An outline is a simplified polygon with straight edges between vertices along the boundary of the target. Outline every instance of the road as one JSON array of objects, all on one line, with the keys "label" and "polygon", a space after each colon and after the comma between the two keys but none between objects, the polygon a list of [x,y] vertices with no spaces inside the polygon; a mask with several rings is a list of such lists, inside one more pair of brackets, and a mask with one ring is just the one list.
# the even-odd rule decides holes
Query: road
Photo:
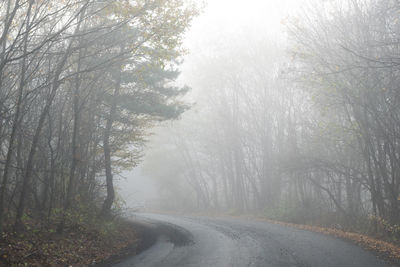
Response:
[{"label": "road", "polygon": [[153,227],[159,234],[154,245],[140,254],[113,266],[116,267],[141,266],[177,267],[182,266],[195,266],[202,267],[213,266],[217,267],[234,266],[280,266],[328,267],[332,266],[348,267],[376,267],[391,266],[370,253],[357,246],[345,241],[321,234],[264,222],[240,219],[225,218],[221,219],[198,217],[186,217],[165,215],[141,214],[140,219]]}]

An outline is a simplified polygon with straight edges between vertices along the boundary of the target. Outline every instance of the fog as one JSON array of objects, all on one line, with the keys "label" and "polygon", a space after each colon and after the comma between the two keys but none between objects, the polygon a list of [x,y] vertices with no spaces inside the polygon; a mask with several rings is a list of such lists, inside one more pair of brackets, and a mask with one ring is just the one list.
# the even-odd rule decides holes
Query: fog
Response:
[{"label": "fog", "polygon": [[[187,51],[181,69],[181,74],[177,82],[181,84],[188,84],[192,90],[185,96],[185,100],[193,104],[192,110],[186,113],[195,113],[208,104],[203,102],[199,103],[206,93],[202,84],[196,85],[198,75],[208,78],[204,68],[211,67],[213,58],[226,53],[234,53],[240,49],[246,49],[248,38],[254,39],[250,45],[256,45],[260,40],[264,44],[282,45],[273,52],[284,53],[287,42],[287,36],[284,21],[300,11],[302,6],[307,1],[303,0],[266,1],[260,0],[243,1],[237,0],[233,1],[227,0],[214,0],[210,1],[196,1],[202,8],[201,14],[194,19],[189,30],[185,35],[183,45]],[[190,124],[192,119],[187,114],[180,118],[181,122],[174,122],[165,124],[155,130],[151,131],[153,136],[149,140],[142,163],[133,170],[123,172],[118,179],[117,189],[126,203],[128,209],[137,210],[145,210],[152,203],[163,200],[158,198],[157,184],[161,181],[154,180],[152,173],[147,173],[143,169],[148,163],[153,161],[152,155],[157,153],[157,148],[164,145],[170,141],[165,136],[173,133],[169,132],[174,128],[184,127],[186,123]],[[169,164],[161,161],[153,164]],[[230,45],[235,42],[234,47]],[[223,51],[229,49],[231,51]]]},{"label": "fog", "polygon": [[397,89],[397,66],[399,23],[394,17],[399,4],[392,1],[216,1],[208,2],[185,36],[184,46],[187,50],[178,83],[191,86],[190,92],[182,99],[192,106],[176,120],[160,124],[153,131],[145,150],[145,157],[133,173],[123,173],[128,179],[120,183],[122,196],[136,192],[136,198],[128,201],[129,206],[145,211],[215,214],[256,214],[290,222],[335,225],[348,229],[377,229],[376,217],[384,217],[394,223],[398,217],[398,152]]},{"label": "fog", "polygon": [[332,227],[400,240],[400,93],[400,4],[398,0],[123,0],[98,1],[94,0],[34,1],[8,0],[0,3],[0,232],[21,232],[38,227],[60,234],[78,224],[109,226],[110,221],[135,212],[254,216],[295,223]]}]

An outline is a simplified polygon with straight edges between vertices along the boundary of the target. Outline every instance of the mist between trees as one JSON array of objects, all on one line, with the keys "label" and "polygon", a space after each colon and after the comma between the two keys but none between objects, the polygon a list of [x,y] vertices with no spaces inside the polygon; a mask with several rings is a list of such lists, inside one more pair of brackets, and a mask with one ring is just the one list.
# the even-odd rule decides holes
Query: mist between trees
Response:
[{"label": "mist between trees", "polygon": [[233,35],[221,34],[214,47],[206,47],[195,57],[189,80],[194,91],[192,97],[196,103],[191,111],[184,114],[182,120],[160,130],[143,164],[143,173],[155,180],[160,192],[160,199],[152,204],[163,210],[198,211],[213,211],[235,214],[252,213],[297,223],[308,223],[339,227],[345,230],[378,232],[398,238],[400,169],[400,2],[389,0],[351,0],[347,1],[315,1],[299,15],[281,22],[286,25],[288,41],[282,43],[259,32],[244,30]]},{"label": "mist between trees", "polygon": [[155,0],[121,1],[67,0],[63,1],[43,0],[6,0],[0,2],[0,177],[1,184],[0,199],[0,231],[13,229],[19,231],[24,229],[25,220],[58,223],[58,232],[62,232],[66,221],[71,220],[71,214],[82,213],[95,216],[108,217],[115,198],[113,175],[123,168],[134,167],[141,155],[146,129],[155,122],[178,117],[187,107],[176,99],[188,89],[171,84],[179,74],[178,69],[183,51],[181,47],[182,36],[197,11],[193,5],[182,0]]}]

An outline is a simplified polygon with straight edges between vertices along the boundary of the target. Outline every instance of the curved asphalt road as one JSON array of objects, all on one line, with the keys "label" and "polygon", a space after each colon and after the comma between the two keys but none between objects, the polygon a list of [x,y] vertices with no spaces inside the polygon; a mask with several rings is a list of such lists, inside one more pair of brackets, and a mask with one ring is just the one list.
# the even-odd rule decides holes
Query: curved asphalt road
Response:
[{"label": "curved asphalt road", "polygon": [[[326,235],[263,222],[238,219],[219,219],[199,217],[185,217],[149,214],[142,214],[138,216],[154,227],[163,227],[164,233],[159,236],[157,242],[147,250],[140,254],[121,263],[114,265],[116,267],[141,266],[145,267],[150,266],[170,267],[191,266],[205,267],[246,266],[291,266],[328,267],[332,266],[339,267],[376,267],[391,266],[372,254],[350,243]],[[176,238],[178,232],[180,237]]]}]

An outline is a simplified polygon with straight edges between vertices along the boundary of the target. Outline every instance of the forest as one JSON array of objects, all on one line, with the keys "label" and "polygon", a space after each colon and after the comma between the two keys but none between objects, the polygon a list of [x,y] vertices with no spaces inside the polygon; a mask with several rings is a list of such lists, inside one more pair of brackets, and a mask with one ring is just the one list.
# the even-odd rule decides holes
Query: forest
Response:
[{"label": "forest", "polygon": [[285,30],[284,41],[254,29],[243,28],[234,34],[222,33],[209,42],[216,45],[207,47],[192,59],[191,75],[188,79],[193,87],[195,104],[192,110],[184,114],[182,120],[169,125],[161,130],[143,164],[143,172],[154,180],[161,196],[150,205],[157,209],[234,214],[253,214],[287,222],[325,226],[351,231],[377,234],[399,240],[400,142],[400,92],[399,88],[400,70],[400,2],[389,0],[350,0],[346,1],[314,1],[295,16],[285,18],[280,22]]},{"label": "forest", "polygon": [[[259,16],[270,16],[270,20],[257,20],[255,14],[243,15],[247,4],[242,1],[223,2],[214,16],[221,20],[236,8],[229,30],[218,29],[218,20],[206,24],[207,34],[190,34],[199,17],[208,15],[206,0],[0,0],[0,264],[30,264],[34,266],[88,266],[107,257],[139,240],[134,228],[125,219],[129,214],[120,180],[128,170],[136,170],[156,188],[155,197],[148,197],[139,209],[146,212],[211,216],[247,216],[297,224],[324,227],[373,236],[400,245],[400,0],[283,0],[281,5],[291,9],[279,22],[279,27],[273,24],[283,13],[274,17],[271,10],[273,1],[259,9]],[[254,21],[246,26],[242,21]]]},{"label": "forest", "polygon": [[178,66],[185,51],[181,46],[183,35],[197,11],[194,5],[181,0],[121,1],[67,0],[63,1],[41,0],[6,0],[0,2],[0,217],[0,231],[27,231],[26,223],[33,220],[43,226],[57,224],[57,232],[62,233],[67,222],[82,216],[97,218],[109,218],[117,214],[112,209],[113,205],[118,208],[113,183],[113,175],[121,169],[134,167],[142,153],[146,130],[156,122],[176,118],[188,107],[178,97],[186,92],[189,88],[176,86],[173,82],[179,74]]}]

